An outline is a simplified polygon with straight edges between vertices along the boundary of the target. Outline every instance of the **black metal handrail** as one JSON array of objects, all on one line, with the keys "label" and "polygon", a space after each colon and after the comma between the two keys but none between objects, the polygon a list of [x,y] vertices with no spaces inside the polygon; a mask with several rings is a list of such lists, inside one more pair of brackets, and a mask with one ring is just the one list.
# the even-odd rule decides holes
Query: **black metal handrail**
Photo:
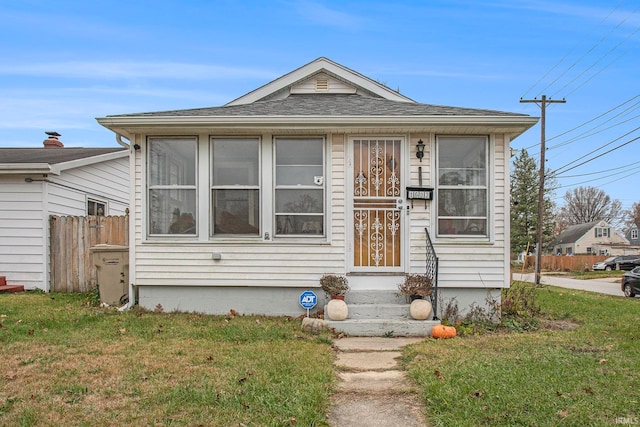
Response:
[{"label": "black metal handrail", "polygon": [[433,245],[427,228],[425,228],[426,240],[426,276],[431,279],[432,285],[431,301],[433,310],[433,320],[438,320],[437,314],[438,292],[438,263],[439,261]]}]

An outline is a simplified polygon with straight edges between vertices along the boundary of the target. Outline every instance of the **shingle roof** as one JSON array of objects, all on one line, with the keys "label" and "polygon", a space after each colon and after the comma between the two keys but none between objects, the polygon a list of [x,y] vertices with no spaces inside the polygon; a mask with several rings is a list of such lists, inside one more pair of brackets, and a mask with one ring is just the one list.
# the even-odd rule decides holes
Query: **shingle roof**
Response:
[{"label": "shingle roof", "polygon": [[574,243],[582,237],[600,221],[595,221],[587,223],[574,225],[570,226],[558,236],[554,242],[554,244],[561,244]]},{"label": "shingle roof", "polygon": [[283,99],[254,102],[250,104],[227,106],[154,112],[132,114],[112,115],[107,117],[191,117],[240,116],[313,116],[328,117],[351,116],[490,116],[517,117],[529,117],[529,115],[491,110],[456,107],[394,101],[390,100],[363,96],[359,94],[311,94],[309,95],[291,95]]},{"label": "shingle roof", "polygon": [[126,148],[0,148],[0,164],[23,164],[38,163],[55,164],[117,152],[124,150]]}]

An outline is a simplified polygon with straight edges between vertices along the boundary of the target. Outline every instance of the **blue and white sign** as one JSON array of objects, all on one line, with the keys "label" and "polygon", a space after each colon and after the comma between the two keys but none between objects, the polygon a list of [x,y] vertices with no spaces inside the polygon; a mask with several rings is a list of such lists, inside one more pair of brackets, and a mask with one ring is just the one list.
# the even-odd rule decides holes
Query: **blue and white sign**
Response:
[{"label": "blue and white sign", "polygon": [[299,302],[302,307],[308,310],[313,308],[316,306],[317,302],[317,297],[315,293],[311,291],[304,291],[300,296]]}]

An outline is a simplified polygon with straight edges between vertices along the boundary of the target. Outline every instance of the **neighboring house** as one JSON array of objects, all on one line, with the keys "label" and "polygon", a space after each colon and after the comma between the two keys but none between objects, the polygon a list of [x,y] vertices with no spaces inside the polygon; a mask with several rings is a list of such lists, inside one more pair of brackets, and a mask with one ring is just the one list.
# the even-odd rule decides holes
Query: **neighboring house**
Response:
[{"label": "neighboring house", "polygon": [[640,247],[640,223],[634,223],[630,227],[625,234],[625,238],[629,241],[632,246]]},{"label": "neighboring house", "polygon": [[455,297],[462,311],[474,302],[484,304],[489,293],[499,301],[501,289],[510,285],[509,256],[509,143],[536,123],[538,119],[527,115],[487,110],[421,104],[348,68],[321,57],[221,107],[107,116],[96,120],[102,125],[128,140],[134,148],[131,189],[135,203],[130,214],[130,277],[141,307],[222,314],[232,309],[245,313],[299,315],[305,311],[299,306],[299,294],[308,289],[315,290],[320,298],[319,279],[325,273],[346,274],[353,292],[395,291],[406,273],[425,273],[428,231],[439,259],[438,283],[443,301]]},{"label": "neighboring house", "polygon": [[606,221],[595,221],[588,223],[574,225],[570,226],[557,237],[552,244],[552,253],[558,255],[572,255],[579,254],[602,255],[624,255],[629,245],[629,241],[623,237],[612,227]]},{"label": "neighboring house", "polygon": [[27,289],[49,290],[49,216],[123,215],[129,204],[129,150],[122,148],[64,148],[56,132],[49,132],[49,138],[44,141],[44,148],[0,148],[0,276],[5,276],[9,285],[22,285]]}]

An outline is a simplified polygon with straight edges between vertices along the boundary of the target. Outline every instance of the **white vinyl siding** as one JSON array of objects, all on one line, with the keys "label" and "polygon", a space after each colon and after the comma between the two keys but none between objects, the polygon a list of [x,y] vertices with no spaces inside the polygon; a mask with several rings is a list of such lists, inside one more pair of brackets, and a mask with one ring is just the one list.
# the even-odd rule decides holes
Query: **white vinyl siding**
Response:
[{"label": "white vinyl siding", "polygon": [[49,214],[63,216],[67,215],[82,216],[87,215],[87,199],[90,198],[107,203],[107,210],[104,215],[124,215],[129,202],[129,161],[128,157],[121,158],[75,168],[62,171],[59,176],[49,176],[50,182],[45,183],[48,199]]},{"label": "white vinyl siding", "polygon": [[[324,157],[330,152],[331,164],[326,170],[331,170],[332,176],[324,178],[325,196],[331,206],[331,217],[326,219],[327,236],[314,240],[285,237],[276,240],[271,233],[269,239],[205,239],[182,241],[153,238],[143,238],[143,222],[140,218],[145,216],[146,207],[143,203],[144,175],[142,164],[142,150],[136,151],[135,166],[135,220],[132,224],[133,232],[131,274],[137,286],[199,286],[318,287],[318,277],[328,272],[339,273],[344,270],[345,240],[344,175],[345,171],[344,148],[344,134],[327,137],[327,142],[332,145],[331,151],[325,149]],[[275,137],[265,132],[261,137],[263,145],[262,153],[272,153],[271,142]],[[209,146],[210,139],[205,135],[199,135],[200,149]],[[270,171],[263,171],[262,176],[273,174],[272,167]],[[208,185],[201,194],[211,194]],[[213,260],[212,254],[220,254],[220,260]],[[267,224],[275,220],[271,212]],[[144,136],[138,136],[136,140],[144,141]],[[270,202],[262,209],[264,214]],[[210,151],[202,149],[200,153]]]}]

